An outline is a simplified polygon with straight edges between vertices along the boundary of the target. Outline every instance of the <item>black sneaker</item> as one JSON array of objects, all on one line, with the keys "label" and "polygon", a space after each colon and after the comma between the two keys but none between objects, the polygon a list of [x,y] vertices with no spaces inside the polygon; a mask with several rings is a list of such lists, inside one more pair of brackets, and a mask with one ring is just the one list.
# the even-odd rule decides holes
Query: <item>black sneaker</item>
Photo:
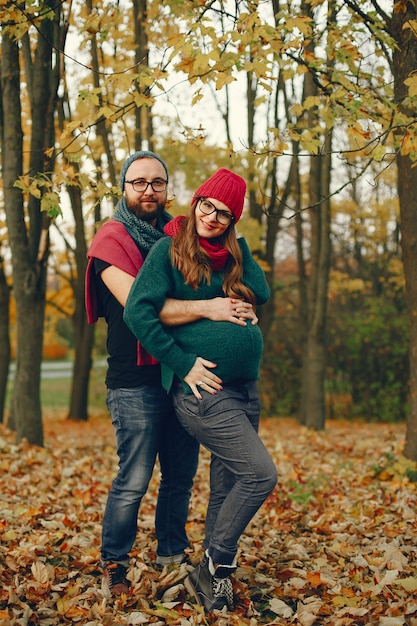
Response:
[{"label": "black sneaker", "polygon": [[112,596],[119,596],[123,594],[129,595],[130,583],[126,578],[127,568],[119,563],[107,563],[103,569],[103,580],[104,586],[106,586]]},{"label": "black sneaker", "polygon": [[[187,590],[196,600],[199,606],[203,606],[206,613],[215,609],[220,610],[225,607],[231,609],[233,606],[233,589],[231,580],[228,574],[232,568],[221,568],[221,576],[214,576],[209,572],[209,558],[205,555],[200,563],[187,577],[183,582]],[[223,570],[228,570],[226,574]]]}]

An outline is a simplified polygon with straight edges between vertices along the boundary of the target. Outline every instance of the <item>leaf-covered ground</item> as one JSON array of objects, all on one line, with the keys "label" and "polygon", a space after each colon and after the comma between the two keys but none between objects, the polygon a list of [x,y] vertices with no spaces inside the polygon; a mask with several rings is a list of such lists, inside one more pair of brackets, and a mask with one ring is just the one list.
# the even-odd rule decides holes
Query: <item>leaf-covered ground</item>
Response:
[{"label": "leaf-covered ground", "polygon": [[[155,570],[154,508],[158,482],[157,470],[141,508],[140,525],[129,575],[132,582],[133,595],[115,600],[106,597],[98,567],[102,513],[116,464],[112,426],[108,417],[95,416],[87,423],[74,423],[56,415],[45,418],[45,448],[16,444],[12,434],[0,425],[0,624],[42,625],[75,624],[94,626],[146,624],[253,624],[359,626],[417,625],[417,586],[416,467],[401,457],[405,428],[401,425],[369,425],[357,423],[328,422],[324,433],[314,433],[287,419],[263,420],[261,434],[277,464],[281,482],[242,537],[240,563],[234,582],[236,606],[232,613],[205,616],[188,599],[182,584],[186,568]],[[203,451],[193,494],[188,529],[193,548],[189,558],[195,563],[200,559],[204,514],[208,496],[208,456]]]}]

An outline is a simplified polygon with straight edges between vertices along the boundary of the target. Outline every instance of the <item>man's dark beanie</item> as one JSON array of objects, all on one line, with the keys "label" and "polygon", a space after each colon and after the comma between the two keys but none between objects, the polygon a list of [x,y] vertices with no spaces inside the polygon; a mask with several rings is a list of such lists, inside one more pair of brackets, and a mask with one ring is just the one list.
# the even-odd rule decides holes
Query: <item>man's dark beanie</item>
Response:
[{"label": "man's dark beanie", "polygon": [[158,160],[162,164],[164,168],[166,173],[166,178],[168,182],[168,178],[169,180],[167,165],[160,156],[155,153],[151,151],[142,150],[136,152],[126,159],[121,169],[120,178],[120,186],[122,191],[124,191],[125,178],[127,170],[133,162],[139,159],[146,158],[152,158]]}]

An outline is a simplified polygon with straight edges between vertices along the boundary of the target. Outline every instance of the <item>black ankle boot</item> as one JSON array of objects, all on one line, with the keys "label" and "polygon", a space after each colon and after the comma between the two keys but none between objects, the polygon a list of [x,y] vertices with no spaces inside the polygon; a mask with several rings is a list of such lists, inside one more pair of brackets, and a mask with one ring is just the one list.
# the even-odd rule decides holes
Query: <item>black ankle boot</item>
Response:
[{"label": "black ankle boot", "polygon": [[194,596],[199,606],[203,606],[206,613],[214,609],[220,610],[225,607],[231,609],[233,606],[233,589],[231,580],[229,576],[236,568],[219,566],[214,577],[210,572],[209,567],[209,559],[205,554],[202,560],[183,582],[190,595]]}]

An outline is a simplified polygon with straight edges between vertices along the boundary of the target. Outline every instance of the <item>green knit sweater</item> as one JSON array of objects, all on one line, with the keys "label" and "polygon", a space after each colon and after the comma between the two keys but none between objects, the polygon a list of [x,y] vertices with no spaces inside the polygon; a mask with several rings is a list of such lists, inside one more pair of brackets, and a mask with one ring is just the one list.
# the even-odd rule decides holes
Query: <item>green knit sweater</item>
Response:
[{"label": "green knit sweater", "polygon": [[[171,265],[169,250],[172,239],[168,236],[155,244],[146,259],[130,291],[124,312],[124,320],[146,350],[162,364],[162,385],[169,392],[175,373],[182,381],[192,368],[198,355],[217,364],[214,371],[225,384],[243,380],[256,380],[259,376],[259,367],[263,349],[263,339],[258,325],[252,325],[250,319],[244,327],[231,322],[202,319],[183,325],[168,327],[163,325],[158,318],[167,297],[182,300],[210,299],[224,295],[222,289],[223,277],[221,271],[213,272],[210,286],[202,282],[196,290],[184,283],[183,275]],[[264,304],[269,297],[270,291],[263,271],[253,258],[247,244],[243,238],[238,239],[243,257],[243,282],[255,292],[257,304]],[[183,387],[188,394],[192,391],[185,382]]]}]

